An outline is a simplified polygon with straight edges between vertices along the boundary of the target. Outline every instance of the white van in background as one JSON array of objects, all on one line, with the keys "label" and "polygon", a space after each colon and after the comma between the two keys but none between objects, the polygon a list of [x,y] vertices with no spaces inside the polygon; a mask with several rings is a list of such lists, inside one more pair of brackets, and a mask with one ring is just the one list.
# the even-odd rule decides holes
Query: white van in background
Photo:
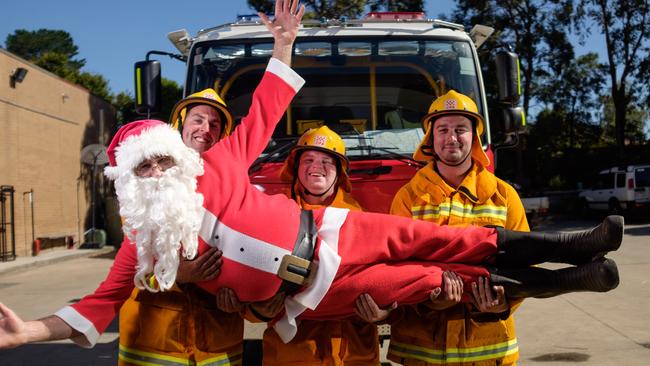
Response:
[{"label": "white van in background", "polygon": [[584,209],[606,210],[613,214],[619,214],[624,211],[631,211],[643,208],[650,208],[650,165],[631,165],[623,167],[614,167],[601,171],[597,176],[591,188],[585,189],[579,193],[579,200]]}]

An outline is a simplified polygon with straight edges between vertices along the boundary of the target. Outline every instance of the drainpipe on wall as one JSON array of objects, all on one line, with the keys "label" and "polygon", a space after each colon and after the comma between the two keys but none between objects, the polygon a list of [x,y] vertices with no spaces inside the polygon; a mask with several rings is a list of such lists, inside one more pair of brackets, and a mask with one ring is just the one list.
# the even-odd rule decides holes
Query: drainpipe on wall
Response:
[{"label": "drainpipe on wall", "polygon": [[[23,192],[23,207],[25,212],[25,208],[24,201],[25,195],[29,195],[30,208],[31,212],[31,228],[32,238],[31,242],[33,246],[35,242],[35,233],[34,212],[34,200],[33,198],[34,192],[33,188],[30,188],[30,191]],[[26,231],[25,229],[25,239],[27,238]],[[28,248],[31,246],[27,245],[26,247]],[[24,217],[25,219],[25,214]]]}]

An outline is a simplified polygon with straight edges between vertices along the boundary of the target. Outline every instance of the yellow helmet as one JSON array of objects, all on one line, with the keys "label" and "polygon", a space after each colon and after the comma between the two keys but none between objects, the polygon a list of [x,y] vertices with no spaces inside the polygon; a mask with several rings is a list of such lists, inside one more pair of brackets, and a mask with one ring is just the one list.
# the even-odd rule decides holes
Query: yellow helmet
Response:
[{"label": "yellow helmet", "polygon": [[296,158],[299,152],[306,150],[313,150],[322,151],[333,155],[339,160],[341,168],[341,173],[339,176],[339,186],[348,192],[352,189],[348,173],[349,167],[349,162],[345,154],[345,144],[340,136],[326,126],[322,126],[318,128],[312,128],[306,131],[291,150],[285,162],[281,172],[281,179],[286,181],[293,182],[297,167],[297,163]]},{"label": "yellow helmet", "polygon": [[170,121],[172,127],[182,132],[183,122],[187,112],[187,106],[194,104],[199,104],[212,106],[221,114],[222,120],[222,127],[219,139],[229,135],[233,125],[233,117],[222,98],[211,87],[192,94],[178,102],[174,107],[171,114]]},{"label": "yellow helmet", "polygon": [[413,156],[414,160],[423,161],[431,160],[435,158],[434,149],[432,145],[433,122],[440,117],[448,115],[461,115],[467,117],[473,122],[474,128],[474,136],[472,144],[472,158],[486,168],[490,163],[489,159],[483,150],[480,138],[484,131],[484,121],[482,116],[478,112],[477,104],[470,98],[453,90],[451,90],[433,101],[429,108],[428,114],[423,117],[421,121],[425,135],[415,152]]}]

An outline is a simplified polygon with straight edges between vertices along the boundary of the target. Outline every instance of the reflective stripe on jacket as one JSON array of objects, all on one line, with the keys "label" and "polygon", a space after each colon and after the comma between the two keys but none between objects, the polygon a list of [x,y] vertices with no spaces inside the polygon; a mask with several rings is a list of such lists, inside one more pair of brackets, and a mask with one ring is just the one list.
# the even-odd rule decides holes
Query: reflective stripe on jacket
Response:
[{"label": "reflective stripe on jacket", "polygon": [[[390,360],[407,365],[436,365],[440,364],[475,365],[514,364],[518,358],[518,347],[512,313],[522,301],[510,301],[511,306],[510,313],[501,317],[497,314],[472,313],[472,305],[460,304],[441,312],[431,310],[424,304],[401,308],[392,321],[391,338],[388,354]],[[457,190],[451,187],[434,171],[432,162],[416,173],[409,183],[399,190],[391,205],[391,213],[451,226],[465,226],[470,224],[482,226],[490,225],[501,226],[512,230],[529,231],[524,209],[520,199],[515,189],[475,163]]]},{"label": "reflective stripe on jacket", "polygon": [[[294,365],[345,365],[349,366],[379,365],[379,355],[377,326],[358,319],[327,321],[303,320],[298,328],[295,338],[287,344],[283,342],[273,328],[267,328],[264,333],[263,340],[263,346],[264,352],[263,365],[267,366]],[[358,211],[362,210],[358,202],[348,193],[339,188],[330,207],[343,208]],[[311,210],[325,207],[317,205],[310,205],[298,196],[296,200],[301,208]],[[370,245],[373,243],[358,243],[362,245]]]}]

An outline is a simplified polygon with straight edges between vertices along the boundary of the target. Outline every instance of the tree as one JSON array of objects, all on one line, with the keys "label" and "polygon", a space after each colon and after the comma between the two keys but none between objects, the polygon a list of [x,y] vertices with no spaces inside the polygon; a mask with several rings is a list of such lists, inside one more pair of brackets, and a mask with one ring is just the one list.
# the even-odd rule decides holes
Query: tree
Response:
[{"label": "tree", "polygon": [[464,24],[488,24],[496,29],[493,44],[510,44],[514,46],[514,52],[519,53],[522,77],[522,100],[524,113],[528,115],[531,100],[537,95],[537,84],[535,80],[535,72],[543,63],[546,52],[554,47],[549,47],[545,42],[548,31],[563,32],[570,24],[572,9],[572,2],[568,0],[499,0],[458,0],[457,7],[454,13],[454,21]]},{"label": "tree", "polygon": [[111,100],[112,96],[106,79],[102,75],[80,71],[85,64],[85,59],[73,59],[78,53],[78,49],[69,33],[61,30],[40,29],[36,31],[29,31],[20,29],[7,36],[6,43],[7,50],[18,55],[55,74],[87,89],[93,94],[106,100]]},{"label": "tree", "polygon": [[112,105],[115,107],[116,113],[117,126],[121,126],[127,123],[138,119],[134,109],[135,104],[134,97],[129,93],[124,91],[113,96]]},{"label": "tree", "polygon": [[71,36],[68,32],[61,30],[40,29],[36,31],[28,31],[24,29],[18,29],[14,33],[7,36],[5,44],[7,50],[23,58],[31,61],[38,60],[47,54],[53,53],[65,56],[67,66],[74,70],[80,70],[85,64],[85,59],[73,59],[78,53],[78,47],[75,45]]},{"label": "tree", "polygon": [[[356,18],[363,13],[366,1],[364,0],[303,0],[302,2],[305,6],[307,10],[305,17],[307,19],[317,19],[321,18],[332,19],[338,19],[343,16],[351,18]],[[269,14],[273,14],[274,2],[267,0],[247,0],[248,5],[255,10]]]},{"label": "tree", "polygon": [[[628,119],[628,115],[635,99],[641,99],[637,91],[648,91],[648,80],[643,78],[644,73],[647,73],[648,61],[650,57],[650,49],[648,40],[650,33],[650,6],[647,0],[580,0],[576,20],[578,25],[587,25],[591,22],[600,29],[605,38],[607,54],[607,73],[609,77],[611,100],[614,106],[615,138],[620,154],[625,143]],[[590,26],[586,26],[582,32],[584,36],[590,32]]]},{"label": "tree", "polygon": [[42,55],[35,59],[28,59],[36,65],[57,75],[65,79],[71,80],[74,74],[78,72],[78,70],[70,66],[68,62],[69,60],[65,54],[56,52],[46,52],[42,54]]},{"label": "tree", "polygon": [[[175,81],[164,78],[161,81],[162,86],[161,95],[162,99],[161,106],[161,111],[153,116],[163,121],[167,121],[175,104],[182,98],[182,88]],[[138,119],[142,119],[142,116],[138,116],[135,112],[135,103],[134,98],[129,92],[121,92],[113,97],[112,103],[115,107],[117,112],[117,121],[119,126]]]},{"label": "tree", "polygon": [[[552,135],[554,140],[561,134],[566,134],[567,138],[564,148],[588,147],[595,142],[592,135],[583,134],[587,125],[599,125],[599,113],[602,109],[601,91],[606,83],[603,74],[604,65],[598,63],[598,55],[594,53],[589,53],[574,59],[565,56],[550,56],[548,68],[540,71],[540,85],[538,98],[558,114],[555,118],[562,118],[557,133]],[[563,44],[557,39],[558,48],[569,50],[568,54],[573,54],[572,47],[569,43]]]},{"label": "tree", "polygon": [[419,12],[423,11],[424,5],[424,0],[370,0],[369,3],[371,11],[377,11],[381,10],[395,12]]},{"label": "tree", "polygon": [[[625,119],[626,121],[624,136],[623,146],[634,145],[642,145],[646,140],[646,135],[644,130],[645,124],[649,117],[648,111],[636,106],[632,105],[627,108]],[[603,130],[603,134],[601,140],[608,144],[613,144],[618,142],[611,137],[616,137],[615,129],[617,128],[615,119],[617,111],[611,96],[607,95],[602,97],[603,111],[601,126]],[[619,147],[619,154],[624,150]]]},{"label": "tree", "polygon": [[162,103],[161,107],[160,118],[165,121],[169,120],[172,110],[174,106],[183,96],[183,91],[181,87],[174,81],[166,78],[162,78],[162,88],[161,92],[162,96]]},{"label": "tree", "polygon": [[268,0],[247,0],[248,6],[256,11],[261,12],[265,14],[273,14],[274,10],[274,1]]},{"label": "tree", "polygon": [[79,72],[68,78],[68,79],[77,84],[82,86],[87,89],[96,96],[97,96],[109,102],[112,98],[112,94],[108,85],[108,81],[103,76],[99,74],[95,74],[87,72]]}]

